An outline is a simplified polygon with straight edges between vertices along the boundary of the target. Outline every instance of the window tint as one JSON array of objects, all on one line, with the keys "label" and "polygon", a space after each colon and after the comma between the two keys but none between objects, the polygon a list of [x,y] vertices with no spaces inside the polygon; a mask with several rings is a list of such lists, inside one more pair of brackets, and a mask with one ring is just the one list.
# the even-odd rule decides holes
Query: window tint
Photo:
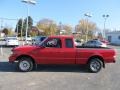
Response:
[{"label": "window tint", "polygon": [[6,40],[17,40],[17,38],[6,38]]},{"label": "window tint", "polygon": [[66,47],[69,48],[73,48],[73,43],[72,39],[66,39],[65,42]]},{"label": "window tint", "polygon": [[49,39],[46,43],[45,45],[46,47],[50,47],[61,48],[62,47],[61,42],[61,40],[57,38],[51,38],[53,39]]},{"label": "window tint", "polygon": [[42,41],[47,37],[41,37],[41,40],[39,41]]},{"label": "window tint", "polygon": [[85,43],[88,44],[91,42],[89,41],[87,42]]},{"label": "window tint", "polygon": [[95,41],[91,41],[91,44],[95,44]]}]

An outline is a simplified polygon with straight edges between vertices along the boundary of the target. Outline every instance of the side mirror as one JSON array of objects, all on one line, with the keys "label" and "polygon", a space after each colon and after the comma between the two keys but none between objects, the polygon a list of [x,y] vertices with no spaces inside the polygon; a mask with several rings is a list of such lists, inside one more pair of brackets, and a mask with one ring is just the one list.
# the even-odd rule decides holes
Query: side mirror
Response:
[{"label": "side mirror", "polygon": [[41,49],[46,48],[44,46],[40,46]]},{"label": "side mirror", "polygon": [[44,44],[40,45],[40,48],[45,48],[46,46],[47,45]]},{"label": "side mirror", "polygon": [[45,48],[45,46],[43,45],[41,46],[39,47],[41,48]]}]

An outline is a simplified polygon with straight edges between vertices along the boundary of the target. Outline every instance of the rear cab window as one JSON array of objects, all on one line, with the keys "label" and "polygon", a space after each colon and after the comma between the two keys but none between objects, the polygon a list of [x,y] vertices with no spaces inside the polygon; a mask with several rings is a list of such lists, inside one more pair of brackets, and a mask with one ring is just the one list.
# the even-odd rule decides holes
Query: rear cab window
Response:
[{"label": "rear cab window", "polygon": [[66,39],[65,40],[65,47],[68,48],[73,48],[74,47],[73,43],[73,39],[69,38],[68,38]]}]

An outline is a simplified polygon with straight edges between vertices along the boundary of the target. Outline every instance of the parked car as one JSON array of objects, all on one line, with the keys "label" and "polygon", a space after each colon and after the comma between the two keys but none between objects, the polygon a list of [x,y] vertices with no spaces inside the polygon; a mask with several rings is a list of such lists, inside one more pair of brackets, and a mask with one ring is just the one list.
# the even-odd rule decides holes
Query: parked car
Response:
[{"label": "parked car", "polygon": [[27,41],[31,42],[32,41],[32,37],[26,37],[28,38],[24,37],[23,36],[23,41]]},{"label": "parked car", "polygon": [[8,46],[18,46],[19,45],[19,41],[17,37],[5,37],[5,45]]},{"label": "parked car", "polygon": [[44,41],[39,44],[41,45],[36,45],[20,46],[12,49],[12,53],[9,58],[9,62],[14,63],[12,62],[16,62],[18,63],[17,66],[19,70],[25,72],[30,71],[35,67],[33,66],[37,66],[37,64],[49,64],[54,65],[52,64],[60,65],[64,64],[68,65],[81,65],[79,64],[87,65],[89,70],[92,72],[96,73],[100,71],[105,65],[107,63],[115,63],[115,61],[116,53],[114,49],[110,48],[90,48],[86,47],[82,48],[77,48],[74,43],[74,40],[72,36],[48,36]]},{"label": "parked car", "polygon": [[76,39],[74,39],[75,45],[76,46],[82,46],[82,42],[80,40]]},{"label": "parked car", "polygon": [[5,44],[5,38],[0,38],[0,46],[5,46],[6,42]]},{"label": "parked car", "polygon": [[99,40],[102,42],[106,44],[107,46],[109,43],[109,41],[105,40]]},{"label": "parked car", "polygon": [[38,45],[47,37],[45,36],[37,36],[33,38],[32,41],[32,45]]},{"label": "parked car", "polygon": [[99,40],[91,40],[83,44],[82,45],[82,46],[89,47],[107,47],[107,45]]}]

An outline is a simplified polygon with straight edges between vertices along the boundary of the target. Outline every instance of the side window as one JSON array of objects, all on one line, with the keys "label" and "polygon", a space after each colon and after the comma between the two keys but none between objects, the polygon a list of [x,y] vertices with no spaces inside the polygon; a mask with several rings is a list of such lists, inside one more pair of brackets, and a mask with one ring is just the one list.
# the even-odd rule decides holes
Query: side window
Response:
[{"label": "side window", "polygon": [[89,41],[87,42],[85,43],[88,44],[91,42]]},{"label": "side window", "polygon": [[47,37],[41,37],[41,40],[39,41],[42,41]]},{"label": "side window", "polygon": [[58,38],[52,38],[54,39],[50,39],[46,42],[45,46],[48,47],[61,48],[62,47],[61,42],[62,41]]},{"label": "side window", "polygon": [[72,39],[66,39],[65,42],[66,47],[69,48],[73,48],[73,43]]},{"label": "side window", "polygon": [[97,42],[96,41],[92,41],[93,44],[97,44]]},{"label": "side window", "polygon": [[101,45],[103,43],[99,41],[98,41],[95,43]]},{"label": "side window", "polygon": [[89,41],[85,44],[90,45],[94,43],[91,41]]}]

